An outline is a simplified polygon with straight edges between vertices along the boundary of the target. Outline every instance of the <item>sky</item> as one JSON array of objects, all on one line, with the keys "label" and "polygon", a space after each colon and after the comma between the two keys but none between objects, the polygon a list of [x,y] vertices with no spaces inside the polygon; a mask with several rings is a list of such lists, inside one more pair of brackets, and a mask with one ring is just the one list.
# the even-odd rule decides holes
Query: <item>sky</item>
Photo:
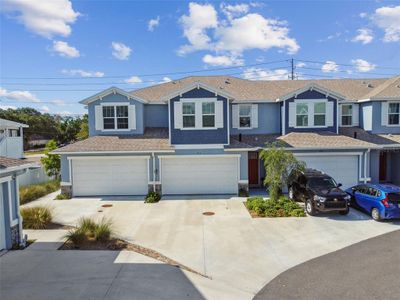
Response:
[{"label": "sky", "polygon": [[74,116],[86,113],[86,108],[77,102],[114,85],[128,91],[192,75],[230,75],[253,80],[280,80],[289,78],[292,58],[296,79],[359,78],[388,77],[400,74],[400,1],[192,1],[145,1],[123,0],[116,1],[98,0],[0,0],[0,108],[32,107],[42,112]]}]

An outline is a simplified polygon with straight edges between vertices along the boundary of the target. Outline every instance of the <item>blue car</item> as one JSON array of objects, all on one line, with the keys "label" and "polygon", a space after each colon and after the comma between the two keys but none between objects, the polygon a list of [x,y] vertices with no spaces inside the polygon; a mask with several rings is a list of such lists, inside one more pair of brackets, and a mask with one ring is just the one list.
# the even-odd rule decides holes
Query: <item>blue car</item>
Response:
[{"label": "blue car", "polygon": [[400,218],[400,187],[390,184],[361,184],[345,190],[352,198],[352,204],[364,210],[372,216],[375,221],[379,221],[385,219],[389,219]]}]

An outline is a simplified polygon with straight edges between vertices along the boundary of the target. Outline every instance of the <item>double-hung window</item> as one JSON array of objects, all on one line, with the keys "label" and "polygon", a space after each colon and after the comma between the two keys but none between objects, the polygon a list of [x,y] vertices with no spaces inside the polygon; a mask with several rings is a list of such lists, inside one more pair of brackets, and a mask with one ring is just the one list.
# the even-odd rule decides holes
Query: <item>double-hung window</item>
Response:
[{"label": "double-hung window", "polygon": [[251,126],[251,116],[252,106],[250,105],[240,105],[239,108],[239,128],[250,128]]},{"label": "double-hung window", "polygon": [[307,127],[308,125],[308,103],[297,103],[296,106],[296,126],[299,127]]},{"label": "double-hung window", "polygon": [[341,120],[342,126],[351,126],[352,124],[353,107],[352,104],[345,104],[341,105]]},{"label": "double-hung window", "polygon": [[326,103],[324,102],[316,102],[318,103],[314,103],[314,126],[325,126],[326,122]]},{"label": "double-hung window", "polygon": [[388,124],[391,125],[400,125],[400,103],[389,103],[388,108]]},{"label": "double-hung window", "polygon": [[128,106],[126,105],[122,105],[120,106],[103,106],[103,126],[105,130],[125,129],[129,129],[128,114]]},{"label": "double-hung window", "polygon": [[193,102],[186,102],[182,103],[182,112],[183,124],[182,122],[183,128],[194,128],[195,126],[195,114],[196,112],[195,107],[195,103]]},{"label": "double-hung window", "polygon": [[202,105],[202,126],[205,128],[211,128],[215,127],[215,102],[203,102]]}]

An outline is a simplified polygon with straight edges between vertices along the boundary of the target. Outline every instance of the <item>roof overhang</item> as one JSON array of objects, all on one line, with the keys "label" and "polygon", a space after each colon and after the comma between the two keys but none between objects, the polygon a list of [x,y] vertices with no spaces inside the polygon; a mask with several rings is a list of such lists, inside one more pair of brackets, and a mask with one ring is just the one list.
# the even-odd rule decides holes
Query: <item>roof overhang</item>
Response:
[{"label": "roof overhang", "polygon": [[39,166],[35,163],[31,162],[29,163],[28,163],[16,166],[0,169],[0,175],[5,174],[12,172],[14,172],[31,168],[35,168]]},{"label": "roof overhang", "polygon": [[286,101],[287,100],[294,97],[295,99],[300,94],[305,92],[309,90],[313,91],[313,90],[321,93],[326,95],[326,97],[330,97],[334,98],[338,100],[346,100],[346,97],[336,92],[321,86],[315,83],[310,83],[298,89],[280,97],[276,99],[276,102]]},{"label": "roof overhang", "polygon": [[216,88],[206,84],[200,81],[195,82],[185,86],[182,88],[178,89],[164,97],[163,98],[166,102],[175,97],[180,96],[185,93],[189,91],[197,88],[198,89],[202,88],[209,91],[216,94],[215,95],[215,96],[219,95],[228,99],[233,99],[233,96],[225,91]]},{"label": "roof overhang", "polygon": [[9,120],[3,119],[0,118],[0,127],[10,128],[14,129],[13,128],[17,129],[20,128],[28,128],[29,126],[29,125],[22,123],[17,122]]},{"label": "roof overhang", "polygon": [[119,94],[126,97],[130,100],[135,100],[143,103],[147,103],[147,101],[136,96],[117,87],[111,87],[107,89],[94,95],[79,101],[79,103],[86,105],[90,104],[92,102],[99,100],[111,94]]}]

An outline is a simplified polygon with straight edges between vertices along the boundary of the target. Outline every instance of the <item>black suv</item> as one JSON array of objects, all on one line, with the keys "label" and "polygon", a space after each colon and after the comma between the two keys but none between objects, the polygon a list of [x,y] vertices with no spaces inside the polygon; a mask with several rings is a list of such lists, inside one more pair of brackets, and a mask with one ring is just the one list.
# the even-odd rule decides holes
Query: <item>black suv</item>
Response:
[{"label": "black suv", "polygon": [[333,178],[322,172],[312,169],[307,169],[300,173],[292,173],[289,177],[288,186],[289,194],[289,198],[293,200],[302,200],[305,204],[306,212],[310,215],[314,215],[318,212],[336,211],[343,215],[348,215],[351,197],[346,193],[340,189],[341,184],[337,184]]}]

